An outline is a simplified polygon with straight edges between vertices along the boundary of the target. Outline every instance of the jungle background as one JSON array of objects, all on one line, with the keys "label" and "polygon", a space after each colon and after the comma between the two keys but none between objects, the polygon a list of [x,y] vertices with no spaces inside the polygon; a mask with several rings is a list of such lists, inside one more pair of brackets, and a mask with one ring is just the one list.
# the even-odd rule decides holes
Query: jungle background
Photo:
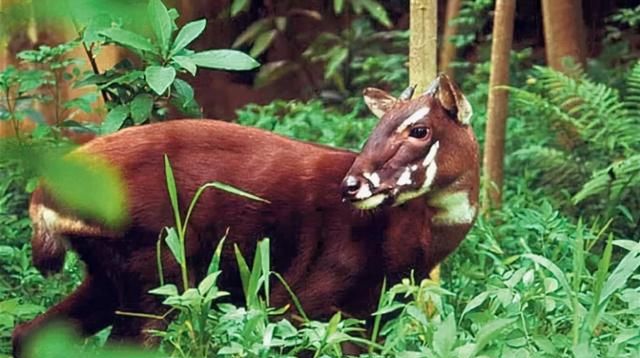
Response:
[{"label": "jungle background", "polygon": [[[407,280],[382,292],[378,311],[367,331],[363,323],[338,314],[327,322],[309,321],[296,325],[278,318],[279,309],[266,306],[262,286],[247,290],[247,305],[238,307],[216,302],[221,293],[210,279],[188,296],[166,289],[155,293],[167,297],[167,306],[181,313],[166,331],[158,332],[163,341],[156,352],[104,347],[108,330],[88,339],[78,339],[61,328],[42,337],[36,357],[101,356],[258,357],[297,356],[303,352],[318,357],[341,357],[344,341],[362,345],[368,357],[640,357],[640,348],[640,110],[640,8],[635,1],[566,0],[562,1],[438,0],[438,70],[455,77],[475,109],[472,123],[482,148],[502,148],[490,155],[484,150],[483,211],[461,247],[442,264],[440,282]],[[60,188],[71,185],[65,178],[80,177],[97,186],[101,181],[52,157],[71,145],[130,126],[171,119],[200,117],[233,120],[296,138],[358,150],[375,123],[361,99],[362,89],[373,85],[397,94],[409,84],[409,1],[390,0],[190,1],[2,0],[0,4],[0,177],[0,357],[11,355],[10,335],[13,327],[56,303],[77,285],[83,274],[82,265],[74,254],[68,254],[63,273],[45,280],[31,264],[28,199],[40,176],[59,179]],[[509,53],[504,62],[490,60],[498,38]],[[246,277],[267,277],[271,273],[249,264]],[[506,136],[487,122],[506,119]],[[196,312],[204,313],[204,324],[194,326]],[[491,75],[504,74],[496,87]],[[214,52],[232,48],[242,52]],[[388,312],[394,318],[380,320]]]}]

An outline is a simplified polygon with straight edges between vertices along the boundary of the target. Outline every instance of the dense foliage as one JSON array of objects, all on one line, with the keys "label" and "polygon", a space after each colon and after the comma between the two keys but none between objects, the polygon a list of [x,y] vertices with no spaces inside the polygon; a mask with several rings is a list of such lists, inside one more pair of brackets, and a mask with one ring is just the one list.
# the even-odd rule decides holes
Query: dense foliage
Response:
[{"label": "dense foliage", "polygon": [[[282,318],[283,307],[268,307],[269,281],[281,279],[269,269],[268,240],[261,241],[251,262],[236,249],[246,300],[243,308],[220,302],[225,293],[216,284],[220,250],[213,254],[207,277],[194,288],[183,282],[166,282],[151,293],[164,297],[167,309],[180,313],[166,331],[156,332],[163,341],[158,352],[144,352],[102,347],[109,330],[80,341],[62,328],[44,334],[38,351],[49,357],[86,356],[117,357],[175,356],[292,357],[306,351],[316,357],[341,357],[344,341],[363,346],[367,357],[636,357],[640,355],[640,247],[639,241],[640,205],[638,199],[640,164],[640,62],[629,60],[611,66],[606,51],[586,69],[563,74],[536,65],[529,50],[514,52],[508,137],[503,208],[482,216],[459,249],[444,262],[442,284],[408,278],[381,293],[378,313],[372,317],[370,325],[336,314],[328,323],[301,318],[293,323]],[[63,57],[72,44],[23,53],[23,61],[38,65],[32,70],[8,68],[0,73],[0,92],[14,95],[13,106],[1,107],[0,119],[12,122],[38,117],[33,111],[33,101],[58,101],[51,90],[68,82],[97,84],[110,100],[109,120],[95,131],[105,132],[162,118],[165,99],[185,110],[197,111],[192,92],[173,72],[195,70],[186,45],[201,32],[198,21],[177,30],[173,10],[149,7],[167,21],[156,26],[157,36],[148,38],[116,27],[83,34],[79,41],[117,42],[125,47],[142,43],[142,69],[127,63],[101,74],[82,74],[73,68],[78,59]],[[348,32],[319,38],[308,52],[309,59],[326,62],[326,89],[337,91],[346,100],[337,104],[330,97],[306,102],[276,101],[265,106],[251,105],[238,111],[238,121],[296,138],[353,149],[359,149],[375,122],[364,110],[356,88],[377,84],[398,90],[406,85],[406,33],[375,31],[374,22],[384,23],[387,16],[366,7],[374,1],[352,1],[368,11],[351,25],[362,43],[356,42],[351,62],[346,62],[344,38],[354,34]],[[68,254],[63,273],[46,280],[30,265],[30,229],[26,206],[34,175],[49,173],[15,158],[0,158],[0,356],[10,355],[10,332],[16,323],[29,319],[62,299],[82,278],[82,265],[73,254]],[[59,117],[50,126],[44,122],[32,133],[15,132],[23,143],[60,147],[62,128],[80,126],[72,121],[73,108],[90,111],[90,101],[103,94],[97,92],[56,106]],[[475,109],[474,128],[482,142],[488,79],[487,62],[457,63],[468,73],[459,79]],[[470,27],[455,40],[463,47],[475,41],[478,25],[470,21],[470,9],[486,10],[491,1],[465,1],[459,23]],[[164,238],[179,263],[184,266],[184,218],[179,218],[175,228],[167,229]],[[255,55],[264,46],[269,37],[258,32],[248,39]],[[630,9],[612,17],[612,21],[637,22],[638,9]],[[73,173],[76,167],[61,162],[55,171]],[[212,182],[205,190],[226,190],[246,195]],[[235,12],[246,10],[248,2],[235,0]],[[171,170],[167,170],[167,185],[172,188]],[[261,28],[267,35],[274,27]],[[381,46],[389,40],[394,46]]]}]

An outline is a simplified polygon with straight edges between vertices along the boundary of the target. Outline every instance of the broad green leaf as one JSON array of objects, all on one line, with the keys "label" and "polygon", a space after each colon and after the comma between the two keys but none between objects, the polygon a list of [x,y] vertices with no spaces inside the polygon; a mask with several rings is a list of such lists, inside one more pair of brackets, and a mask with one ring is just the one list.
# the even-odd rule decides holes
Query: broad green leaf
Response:
[{"label": "broad green leaf", "polygon": [[255,21],[249,27],[238,36],[232,45],[233,48],[237,48],[241,46],[254,40],[254,39],[271,25],[271,19],[266,18]]},{"label": "broad green leaf", "polygon": [[129,106],[132,119],[133,119],[134,123],[139,124],[143,122],[149,118],[152,110],[154,101],[152,96],[148,94],[142,93],[143,94],[138,94],[130,104]]},{"label": "broad green leaf", "polygon": [[178,291],[177,287],[173,284],[167,284],[156,288],[149,291],[149,293],[157,295],[166,296],[176,296],[178,295]]},{"label": "broad green leaf", "polygon": [[228,233],[228,229],[225,234],[220,240],[217,245],[213,255],[209,266],[207,272],[207,274],[212,274],[210,273],[216,272],[220,270],[220,263],[222,251],[222,249],[226,240]]},{"label": "broad green leaf", "polygon": [[233,17],[240,13],[240,12],[244,11],[248,9],[249,1],[250,0],[233,0],[232,4],[231,5],[231,16]]},{"label": "broad green leaf", "polygon": [[373,18],[386,27],[391,27],[391,22],[386,11],[382,5],[378,1],[374,0],[358,0],[362,5]]},{"label": "broad green leaf", "polygon": [[162,95],[173,82],[176,76],[176,72],[174,68],[170,67],[150,66],[145,69],[145,78],[147,83],[151,88],[155,92],[159,95]]},{"label": "broad green leaf", "polygon": [[336,48],[332,55],[327,63],[325,70],[325,79],[329,79],[333,77],[337,72],[342,64],[344,63],[347,58],[348,54],[348,48]]},{"label": "broad green leaf", "polygon": [[335,0],[333,1],[334,7],[334,13],[338,15],[339,15],[342,13],[344,5],[344,0]]},{"label": "broad green leaf", "polygon": [[573,292],[567,278],[561,269],[556,265],[552,262],[546,258],[538,255],[532,254],[523,254],[522,257],[527,258],[537,263],[544,267],[552,273],[561,285],[570,300],[572,300]]},{"label": "broad green leaf", "polygon": [[171,59],[182,68],[187,71],[192,75],[195,76],[197,71],[197,67],[190,57],[186,56],[175,56]]},{"label": "broad green leaf", "polygon": [[469,301],[463,310],[461,317],[462,318],[465,314],[478,307],[488,298],[489,294],[489,292],[485,291],[479,294]]},{"label": "broad green leaf", "polygon": [[171,227],[166,229],[167,236],[165,237],[165,241],[177,262],[181,265],[185,264],[184,263],[184,249],[180,241],[179,237],[175,228]]},{"label": "broad green leaf", "polygon": [[64,154],[66,150],[61,147],[38,146],[5,144],[0,147],[0,153],[17,160],[35,176],[41,177],[43,184],[55,200],[64,206],[72,210],[73,215],[81,219],[90,219],[116,229],[128,218],[128,208],[124,182],[118,170],[105,161],[93,155],[76,151],[69,154]]},{"label": "broad green leaf", "polygon": [[600,304],[604,303],[605,300],[609,299],[612,294],[625,286],[625,284],[632,275],[638,272],[638,268],[640,267],[640,245],[637,245],[634,249],[627,253],[622,259],[608,278],[604,285],[600,299]]},{"label": "broad green leaf", "polygon": [[100,131],[103,134],[107,134],[112,133],[116,131],[121,128],[124,122],[129,116],[129,107],[125,105],[119,105],[111,109],[102,123]]},{"label": "broad green leaf", "polygon": [[162,51],[163,55],[167,53],[171,41],[172,23],[169,13],[167,9],[161,0],[150,0],[148,6],[148,14],[152,28]]},{"label": "broad green leaf", "polygon": [[192,60],[197,66],[214,69],[231,70],[250,70],[259,66],[258,62],[249,56],[239,51],[222,49],[224,50],[212,50],[196,53],[190,56]]},{"label": "broad green leaf", "polygon": [[200,35],[204,30],[206,26],[206,19],[203,19],[191,22],[190,22],[181,28],[175,39],[171,52],[173,54],[177,53],[186,47]]},{"label": "broad green leaf", "polygon": [[453,350],[456,340],[456,326],[455,319],[453,314],[449,314],[446,319],[439,324],[434,334],[433,339],[434,349],[441,357],[445,357],[449,355]]},{"label": "broad green leaf", "polygon": [[256,39],[252,48],[249,54],[254,58],[259,56],[268,48],[275,38],[278,32],[277,30],[272,30],[263,33],[259,35]]},{"label": "broad green leaf", "polygon": [[198,285],[198,291],[199,291],[201,295],[207,295],[207,294],[212,287],[216,284],[217,279],[221,273],[220,271],[216,271],[207,275]]},{"label": "broad green leaf", "polygon": [[503,318],[494,320],[486,324],[480,329],[476,335],[476,344],[477,342],[476,352],[480,352],[484,347],[491,342],[506,328],[512,325],[518,318]]},{"label": "broad green leaf", "polygon": [[101,31],[100,34],[121,45],[129,48],[135,51],[139,50],[154,53],[156,53],[156,50],[148,39],[136,33],[126,30],[118,28],[112,28]]},{"label": "broad green leaf", "polygon": [[189,116],[195,118],[202,118],[202,113],[201,109],[194,96],[194,91],[192,87],[186,82],[178,78],[177,77],[173,84],[172,102],[180,111]]}]

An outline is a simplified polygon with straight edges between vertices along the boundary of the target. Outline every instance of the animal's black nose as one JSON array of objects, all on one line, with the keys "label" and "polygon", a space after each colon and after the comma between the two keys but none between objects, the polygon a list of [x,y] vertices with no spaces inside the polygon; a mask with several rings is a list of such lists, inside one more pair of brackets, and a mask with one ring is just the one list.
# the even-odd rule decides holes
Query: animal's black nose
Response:
[{"label": "animal's black nose", "polygon": [[361,180],[353,176],[348,176],[344,181],[342,185],[342,195],[345,199],[353,197],[358,191],[360,188],[362,184]]}]

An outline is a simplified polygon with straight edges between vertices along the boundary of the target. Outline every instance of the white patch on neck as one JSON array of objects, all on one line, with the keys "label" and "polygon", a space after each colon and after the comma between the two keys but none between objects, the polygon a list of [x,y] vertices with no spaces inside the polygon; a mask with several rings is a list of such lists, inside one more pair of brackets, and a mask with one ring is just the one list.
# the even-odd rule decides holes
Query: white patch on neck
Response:
[{"label": "white patch on neck", "polygon": [[356,199],[361,200],[366,199],[372,196],[372,193],[368,184],[365,184],[360,187],[355,196]]},{"label": "white patch on neck", "polygon": [[470,204],[468,191],[448,192],[445,191],[437,194],[429,200],[429,205],[433,207],[437,210],[436,214],[432,217],[432,223],[435,225],[447,225],[468,224],[472,223],[475,218],[477,210],[475,206]]},{"label": "white patch on neck", "polygon": [[399,133],[403,131],[410,126],[414,124],[423,118],[430,112],[430,108],[428,107],[421,107],[409,116],[400,124],[396,130],[396,133]]},{"label": "white patch on neck", "polygon": [[363,177],[369,181],[373,187],[374,188],[375,188],[379,187],[380,183],[380,178],[378,174],[374,172],[375,173],[369,173],[365,172],[364,174],[363,172]]},{"label": "white patch on neck", "polygon": [[407,167],[398,179],[396,183],[397,186],[409,185],[412,184],[411,171],[409,167]]}]

